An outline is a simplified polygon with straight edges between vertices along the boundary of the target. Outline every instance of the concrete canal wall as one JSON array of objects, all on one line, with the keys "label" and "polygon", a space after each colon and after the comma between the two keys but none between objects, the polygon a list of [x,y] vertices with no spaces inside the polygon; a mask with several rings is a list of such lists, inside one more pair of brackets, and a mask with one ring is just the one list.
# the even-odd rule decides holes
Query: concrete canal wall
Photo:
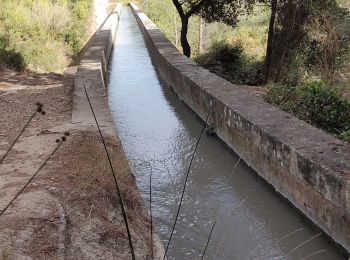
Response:
[{"label": "concrete canal wall", "polygon": [[[116,35],[118,25],[122,9],[122,5],[118,4],[89,42],[85,52],[78,67],[75,77],[73,99],[72,124],[83,127],[97,127],[86,95],[85,88],[87,92],[103,137],[107,140],[112,137],[119,142],[119,138],[116,129],[108,103],[106,75],[108,70],[108,66],[112,51]],[[164,254],[164,250],[157,234],[154,234],[153,240],[154,252],[154,259],[160,259]],[[120,151],[125,159],[124,151]],[[116,147],[110,147],[111,151]],[[138,240],[133,242],[137,244]],[[142,199],[140,195],[139,199]],[[133,187],[128,188],[133,189]]]},{"label": "concrete canal wall", "polygon": [[92,105],[96,113],[97,118],[102,130],[111,135],[116,135],[114,123],[108,106],[108,100],[106,90],[105,78],[112,49],[121,12],[121,5],[119,3],[90,41],[82,58],[76,74],[74,86],[73,103],[72,123],[76,124],[77,123],[95,125],[94,120],[91,116],[90,107],[85,92],[84,87],[85,87],[90,97]]},{"label": "concrete canal wall", "polygon": [[180,53],[166,37],[136,5],[130,4],[142,30],[159,72],[166,82],[191,109],[204,120],[209,113],[209,123],[214,124],[216,135],[239,155],[243,155],[243,159],[263,178],[305,215],[321,228],[332,238],[350,252],[350,145],[343,142],[263,101],[239,88],[235,85],[207,71]]}]

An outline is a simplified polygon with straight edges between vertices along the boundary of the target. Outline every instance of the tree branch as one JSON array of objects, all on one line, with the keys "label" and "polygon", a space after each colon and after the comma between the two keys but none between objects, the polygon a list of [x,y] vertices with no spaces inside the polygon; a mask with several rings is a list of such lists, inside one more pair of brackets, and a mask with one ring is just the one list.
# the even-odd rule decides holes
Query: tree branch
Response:
[{"label": "tree branch", "polygon": [[186,15],[188,17],[192,16],[193,14],[198,12],[206,0],[202,0],[200,1],[196,4],[192,6],[192,7],[188,12]]},{"label": "tree branch", "polygon": [[172,1],[176,8],[178,12],[180,17],[181,17],[181,19],[185,18],[186,16],[183,10],[182,5],[182,4],[185,2],[181,3],[177,0],[172,0]]}]

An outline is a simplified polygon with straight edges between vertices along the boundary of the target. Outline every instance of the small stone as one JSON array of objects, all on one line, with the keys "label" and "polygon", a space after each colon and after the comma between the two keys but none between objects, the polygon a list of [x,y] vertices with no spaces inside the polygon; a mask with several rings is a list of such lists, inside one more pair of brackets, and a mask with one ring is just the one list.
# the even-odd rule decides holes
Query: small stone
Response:
[{"label": "small stone", "polygon": [[48,190],[50,193],[55,194],[55,195],[59,193],[59,189],[55,187],[49,187]]}]

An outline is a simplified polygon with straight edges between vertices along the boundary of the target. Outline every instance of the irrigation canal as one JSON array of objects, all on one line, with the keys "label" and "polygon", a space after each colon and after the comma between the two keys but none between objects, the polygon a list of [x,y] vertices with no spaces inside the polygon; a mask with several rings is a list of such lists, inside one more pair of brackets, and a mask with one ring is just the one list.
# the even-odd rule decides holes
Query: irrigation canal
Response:
[{"label": "irrigation canal", "polygon": [[[239,157],[223,145],[216,137],[204,135],[201,140],[195,156],[177,226],[168,253],[168,259],[199,259],[207,242],[210,230],[216,219],[216,224],[206,254],[207,259],[345,259],[338,250],[317,230],[286,202],[278,197],[244,162],[240,162],[232,175],[233,169]],[[165,83],[160,78],[152,61],[140,29],[129,7],[123,7],[117,34],[115,47],[110,66],[109,103],[118,132],[145,202],[149,203],[149,179],[152,171],[152,206],[155,229],[165,248],[173,223],[177,205],[181,194],[185,176],[194,147],[202,128],[203,124]]]}]

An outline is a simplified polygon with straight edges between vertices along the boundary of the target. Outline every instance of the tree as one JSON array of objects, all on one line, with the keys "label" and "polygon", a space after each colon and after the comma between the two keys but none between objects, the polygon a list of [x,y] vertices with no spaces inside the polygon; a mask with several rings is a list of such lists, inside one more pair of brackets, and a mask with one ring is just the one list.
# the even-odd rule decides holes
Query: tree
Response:
[{"label": "tree", "polygon": [[312,5],[312,11],[308,19],[308,23],[305,29],[308,35],[303,53],[305,57],[305,61],[304,62],[309,72],[320,75],[323,80],[328,81],[339,80],[339,75],[342,74],[342,78],[350,75],[349,68],[346,64],[350,64],[350,11],[343,5],[339,5],[337,1],[324,0],[323,5]]},{"label": "tree", "polygon": [[271,0],[271,14],[269,24],[268,35],[267,44],[266,53],[263,71],[263,74],[266,81],[268,80],[270,72],[271,63],[273,48],[273,40],[275,24],[276,17],[277,7],[278,0]]},{"label": "tree", "polygon": [[237,22],[237,18],[241,10],[242,2],[254,2],[254,0],[244,0],[246,1],[238,0],[182,0],[184,1],[176,0],[172,0],[179,15],[181,20],[181,28],[180,41],[183,49],[183,53],[188,57],[192,56],[191,55],[191,48],[188,42],[187,38],[189,19],[192,15],[199,15],[207,22],[212,22],[216,21],[225,23],[232,26],[236,26]]},{"label": "tree", "polygon": [[271,13],[265,62],[263,70],[266,81],[287,81],[290,83],[296,82],[301,76],[302,71],[298,71],[299,67],[305,65],[308,67],[317,65],[319,72],[326,71],[329,79],[334,73],[336,66],[344,52],[348,52],[349,39],[348,12],[346,9],[339,7],[338,0],[269,0],[271,3]]},{"label": "tree", "polygon": [[[306,38],[307,34],[305,30],[305,25],[308,19],[310,12],[310,1],[325,1],[323,0],[279,0],[277,7],[277,17],[274,32],[273,30],[272,52],[270,57],[271,61],[266,80],[272,80],[276,82],[281,81],[283,75],[282,73],[287,67],[292,65],[298,55],[297,56],[297,51],[301,48],[302,44]],[[286,79],[290,81],[295,79]],[[292,74],[291,71],[287,74]]]},{"label": "tree", "polygon": [[198,51],[198,55],[203,54],[204,46],[204,34],[205,22],[203,18],[201,16],[199,23],[199,36]]}]

